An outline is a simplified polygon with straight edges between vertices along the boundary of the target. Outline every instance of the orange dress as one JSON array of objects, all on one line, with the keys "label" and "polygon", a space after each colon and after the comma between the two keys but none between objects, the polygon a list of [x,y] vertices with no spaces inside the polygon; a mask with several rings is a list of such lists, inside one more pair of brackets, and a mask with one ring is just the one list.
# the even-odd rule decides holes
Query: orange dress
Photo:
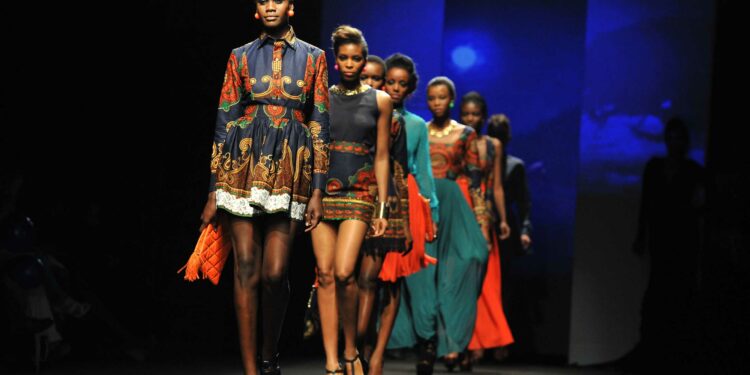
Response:
[{"label": "orange dress", "polygon": [[[514,340],[503,309],[501,287],[501,265],[498,236],[493,224],[491,226],[492,247],[489,255],[486,273],[481,294],[477,302],[477,316],[473,334],[468,349],[473,350],[500,347],[512,344]],[[486,206],[494,207],[492,195],[494,173],[493,166],[495,150],[491,141],[487,138],[487,150],[486,157],[480,159],[480,167],[483,172],[482,190],[488,201]]]}]

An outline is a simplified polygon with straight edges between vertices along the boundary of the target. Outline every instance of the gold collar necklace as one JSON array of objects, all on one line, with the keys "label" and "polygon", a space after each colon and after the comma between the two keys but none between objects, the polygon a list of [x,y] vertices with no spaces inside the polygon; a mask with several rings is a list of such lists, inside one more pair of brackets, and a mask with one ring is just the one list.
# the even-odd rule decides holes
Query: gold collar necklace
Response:
[{"label": "gold collar necklace", "polygon": [[349,96],[356,95],[362,93],[366,91],[371,87],[365,84],[360,84],[357,88],[353,89],[344,89],[339,86],[340,85],[335,85],[329,90],[332,92],[338,95],[342,95]]},{"label": "gold collar necklace", "polygon": [[436,129],[434,126],[432,122],[430,122],[428,126],[429,130],[429,135],[438,138],[442,138],[450,134],[455,127],[454,122],[452,119],[449,124],[450,125],[448,125],[441,129]]}]

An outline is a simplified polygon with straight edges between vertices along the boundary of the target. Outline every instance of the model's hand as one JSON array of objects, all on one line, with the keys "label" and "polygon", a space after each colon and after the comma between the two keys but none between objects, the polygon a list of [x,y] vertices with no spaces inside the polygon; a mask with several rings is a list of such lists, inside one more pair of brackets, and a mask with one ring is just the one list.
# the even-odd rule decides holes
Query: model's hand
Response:
[{"label": "model's hand", "polygon": [[433,223],[432,225],[433,227],[433,231],[434,235],[430,238],[429,234],[427,232],[425,235],[425,239],[427,242],[431,242],[435,240],[437,238],[438,232],[438,227],[437,223]]},{"label": "model's hand", "polygon": [[217,214],[216,197],[215,192],[211,192],[205,205],[202,213],[200,218],[201,222],[199,232],[202,232],[210,223],[216,230],[216,212]]},{"label": "model's hand", "polygon": [[401,254],[405,255],[409,253],[412,249],[413,245],[413,239],[408,222],[409,221],[405,221],[405,247],[406,245],[405,251]]},{"label": "model's hand", "polygon": [[481,224],[481,229],[484,237],[487,244],[487,250],[491,252],[492,246],[492,241],[488,224]]},{"label": "model's hand", "polygon": [[387,219],[381,218],[377,218],[372,220],[371,226],[372,232],[372,236],[370,237],[379,237],[383,235],[384,234],[388,224]]},{"label": "model's hand", "polygon": [[501,230],[500,236],[500,240],[504,240],[510,237],[511,231],[506,221],[502,221],[500,224],[500,232]]},{"label": "model's hand", "polygon": [[319,223],[322,218],[322,191],[319,189],[315,189],[307,205],[305,216],[305,226],[306,224],[305,232],[308,232],[314,229]]},{"label": "model's hand", "polygon": [[531,246],[532,241],[529,235],[525,234],[522,234],[520,238],[523,249],[526,250]]}]

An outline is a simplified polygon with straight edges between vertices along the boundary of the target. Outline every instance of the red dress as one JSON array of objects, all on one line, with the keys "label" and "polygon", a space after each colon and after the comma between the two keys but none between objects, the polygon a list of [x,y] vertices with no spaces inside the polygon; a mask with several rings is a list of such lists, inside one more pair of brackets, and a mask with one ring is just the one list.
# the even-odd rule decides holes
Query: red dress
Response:
[{"label": "red dress", "polygon": [[[473,334],[468,349],[473,350],[506,346],[513,343],[514,339],[506,319],[502,304],[500,256],[498,234],[494,229],[495,225],[491,225],[492,247],[488,257],[487,269],[480,296],[477,302],[477,316]],[[495,203],[490,200],[493,184],[493,165],[495,150],[491,141],[487,137],[487,150],[486,157],[480,159],[480,166],[483,172],[483,179],[482,188],[484,196],[488,198],[487,207],[493,207]]]}]

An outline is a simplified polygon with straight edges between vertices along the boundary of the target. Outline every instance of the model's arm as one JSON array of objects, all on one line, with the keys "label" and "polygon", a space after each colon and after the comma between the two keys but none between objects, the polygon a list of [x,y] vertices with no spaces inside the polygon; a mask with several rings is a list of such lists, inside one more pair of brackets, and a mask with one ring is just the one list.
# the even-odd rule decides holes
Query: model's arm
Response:
[{"label": "model's arm", "polygon": [[229,158],[229,154],[224,152],[225,141],[228,132],[234,124],[235,120],[242,116],[243,110],[239,104],[244,93],[239,72],[239,66],[236,53],[233,51],[229,58],[225,72],[221,91],[215,129],[210,168],[211,173],[210,178],[208,199],[201,216],[202,223],[200,228],[201,232],[209,223],[215,224],[216,206],[216,195],[215,197],[216,184],[222,180],[224,171],[222,165],[226,158]]},{"label": "model's arm", "polygon": [[307,206],[305,215],[306,231],[310,231],[316,227],[322,217],[322,198],[328,172],[329,162],[330,129],[329,112],[328,74],[325,53],[321,51],[315,62],[315,77],[312,89],[313,97],[313,104],[308,123],[313,143],[313,157],[312,194]]},{"label": "model's arm", "polygon": [[[378,190],[378,205],[381,202],[387,202],[388,186],[388,180],[390,175],[389,166],[390,130],[392,114],[392,105],[389,95],[383,92],[377,90],[377,104],[380,113],[377,122],[377,136],[376,151],[374,163],[375,174]],[[381,236],[385,232],[387,225],[387,220],[374,218],[372,222],[374,232],[373,236]]]},{"label": "model's arm", "polygon": [[493,162],[493,195],[495,207],[496,207],[500,218],[500,238],[505,239],[509,237],[510,233],[510,228],[507,223],[506,214],[504,190],[502,183],[502,175],[503,171],[502,164],[502,144],[498,139],[491,138],[493,147],[495,148],[495,154]]}]

